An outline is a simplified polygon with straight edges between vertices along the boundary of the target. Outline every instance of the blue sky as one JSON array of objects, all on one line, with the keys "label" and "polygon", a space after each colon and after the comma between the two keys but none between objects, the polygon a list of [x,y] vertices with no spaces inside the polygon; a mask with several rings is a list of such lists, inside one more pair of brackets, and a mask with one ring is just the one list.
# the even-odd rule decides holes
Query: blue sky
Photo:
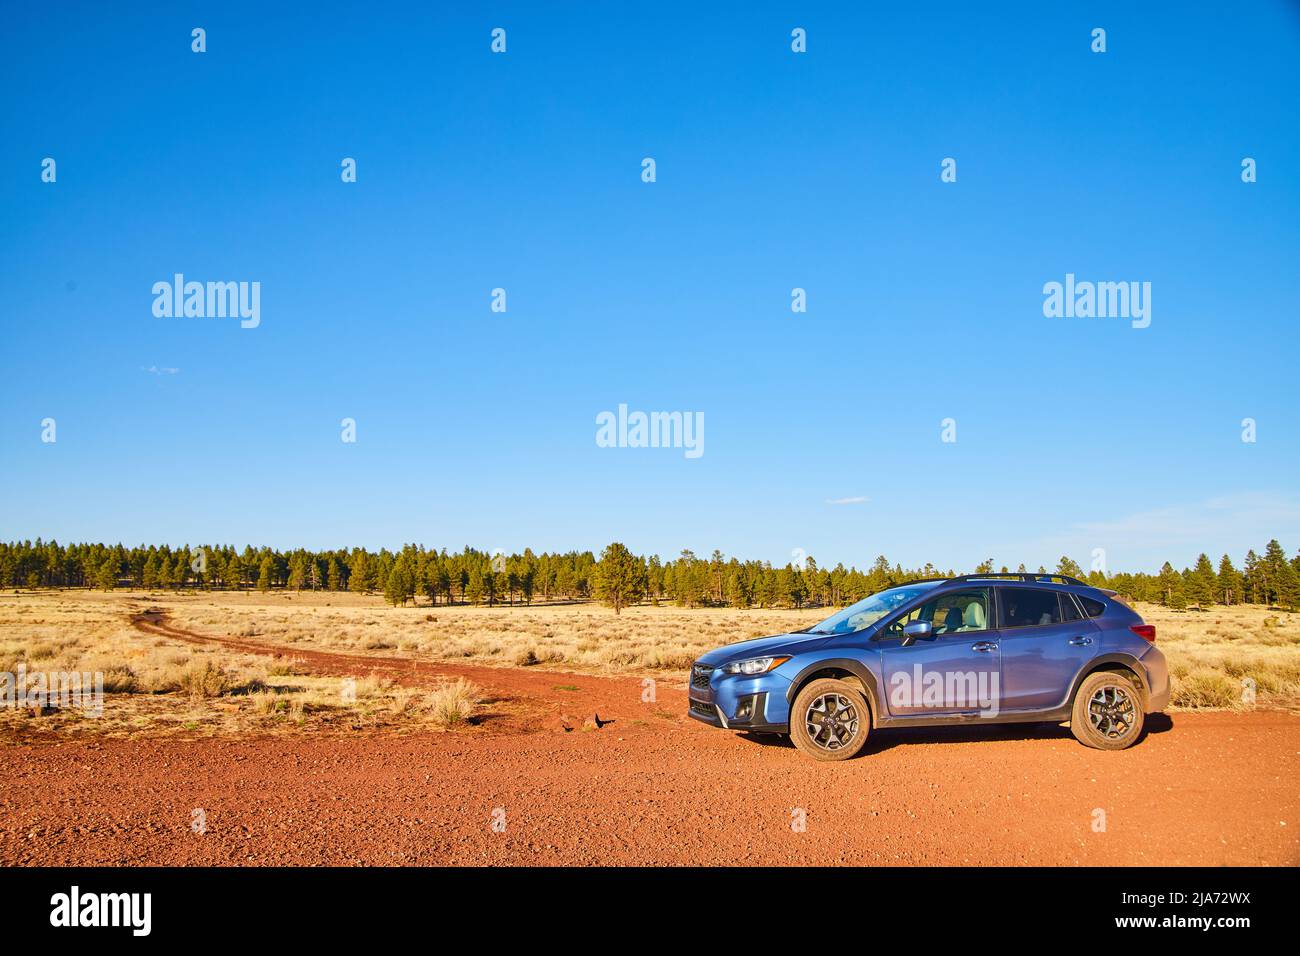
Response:
[{"label": "blue sky", "polygon": [[[881,552],[905,564],[1046,563],[1104,548],[1111,569],[1190,563],[1201,549],[1238,556],[1274,536],[1300,547],[1296,358],[1300,224],[1300,7],[1282,0],[1241,5],[1025,3],[996,16],[967,4],[658,4],[308,5],[269,12],[264,4],[46,5],[8,9],[0,39],[0,278],[6,301],[0,368],[0,537],[325,547],[359,544],[593,550],[616,538],[639,552],[722,551],[784,563],[794,549],[861,567]],[[151,287],[179,272],[194,280],[261,282],[261,326],[216,318],[155,318]],[[597,447],[595,416],[618,407],[705,413],[705,452]],[[1152,283],[1151,327],[1116,318],[1044,318],[1042,285],[1065,277]],[[358,182],[340,182],[341,158],[357,159]],[[808,312],[790,312],[791,288],[807,289]],[[492,28],[507,29],[507,53],[490,53]],[[1258,183],[1241,182],[1242,157],[1258,161]],[[508,313],[489,311],[494,287],[507,289]],[[808,53],[790,51],[792,28],[806,28]],[[944,157],[957,159],[958,182],[939,181]],[[190,52],[192,28],[207,30],[207,53]],[[1107,30],[1107,52],[1090,52],[1092,28]],[[1241,442],[1242,418],[1257,420],[1258,442]],[[41,182],[42,158],[57,160],[57,183]],[[340,441],[342,418],[357,420],[357,442]],[[641,182],[642,158],[656,159],[657,182]],[[57,443],[40,441],[45,417],[57,420]],[[946,417],[957,420],[957,442],[939,441]]]}]

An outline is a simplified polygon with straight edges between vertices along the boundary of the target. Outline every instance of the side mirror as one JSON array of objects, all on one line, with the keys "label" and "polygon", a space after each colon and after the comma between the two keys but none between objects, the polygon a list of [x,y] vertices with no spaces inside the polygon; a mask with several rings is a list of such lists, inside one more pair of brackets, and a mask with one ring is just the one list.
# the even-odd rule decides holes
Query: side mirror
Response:
[{"label": "side mirror", "polygon": [[910,622],[904,626],[901,646],[906,647],[918,640],[928,639],[933,636],[933,626],[931,622],[918,620]]}]

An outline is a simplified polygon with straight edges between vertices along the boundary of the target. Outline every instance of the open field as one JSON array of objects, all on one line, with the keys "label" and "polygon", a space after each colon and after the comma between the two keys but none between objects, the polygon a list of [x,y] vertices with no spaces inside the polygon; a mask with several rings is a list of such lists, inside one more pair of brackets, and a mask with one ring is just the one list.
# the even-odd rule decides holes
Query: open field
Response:
[{"label": "open field", "polygon": [[[514,705],[457,680],[410,682],[397,662],[528,668],[540,672],[648,676],[677,687],[692,659],[716,645],[801,628],[823,617],[825,611],[703,609],[639,606],[617,614],[594,604],[522,607],[390,607],[377,597],[327,592],[111,592],[70,590],[11,593],[0,597],[0,671],[102,671],[109,703],[102,718],[84,719],[72,712],[35,716],[21,709],[0,713],[0,722],[12,729],[71,729],[112,734],[184,732],[205,734],[262,731],[446,728],[475,706],[504,715]],[[1151,605],[1138,608],[1158,629],[1158,642],[1172,664],[1174,708],[1300,707],[1300,616],[1251,606],[1175,612]],[[343,662],[325,674],[302,663],[312,653],[343,655]],[[146,614],[165,618],[172,631],[142,628]],[[230,638],[227,644],[178,637],[180,631],[203,638]],[[1242,692],[1247,680],[1254,682],[1255,702]],[[459,701],[447,711],[446,697]]]},{"label": "open field", "polygon": [[104,674],[105,703],[102,716],[86,717],[76,708],[36,714],[25,708],[0,708],[0,729],[81,732],[118,736],[175,732],[203,734],[382,729],[388,731],[453,729],[476,707],[488,703],[474,684],[449,678],[413,687],[368,668],[326,675],[297,665],[291,655],[233,650],[216,644],[197,644],[140,628],[140,616],[145,607],[133,596],[50,591],[33,601],[23,597],[0,600],[0,673],[14,673],[24,664],[28,673],[97,672]]},{"label": "open field", "polygon": [[[1202,699],[1208,685],[1241,711],[1238,671],[1258,675],[1261,706],[1255,712],[1176,712],[1150,720],[1145,740],[1118,754],[1090,750],[1054,724],[873,732],[861,757],[835,766],[809,762],[781,739],[729,734],[689,721],[680,663],[714,644],[803,625],[819,614],[635,608],[619,616],[593,606],[499,609],[387,608],[374,599],[334,595],[201,595],[69,592],[7,596],[0,600],[0,666],[103,667],[117,683],[99,719],[10,709],[0,730],[0,864],[836,864],[1295,864],[1300,862],[1300,716],[1267,706],[1293,701],[1297,624],[1256,610],[1181,615],[1154,613],[1162,644]],[[340,687],[355,680],[355,700],[341,700]],[[194,811],[203,810],[205,832],[193,831]]]}]

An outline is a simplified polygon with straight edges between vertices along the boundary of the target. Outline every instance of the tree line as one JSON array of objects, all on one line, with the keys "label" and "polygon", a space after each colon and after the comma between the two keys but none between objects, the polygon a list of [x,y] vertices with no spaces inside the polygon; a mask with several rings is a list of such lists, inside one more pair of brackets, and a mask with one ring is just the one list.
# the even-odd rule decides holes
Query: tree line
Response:
[{"label": "tree line", "polygon": [[[489,553],[466,547],[458,553],[409,544],[397,551],[357,548],[320,551],[205,545],[199,547],[89,543],[64,544],[40,540],[0,543],[0,586],[18,588],[90,588],[315,590],[381,593],[395,606],[425,598],[432,604],[508,605],[598,599],[617,610],[645,601],[689,607],[790,608],[843,606],[882,589],[917,578],[953,575],[932,565],[906,569],[880,555],[865,571],[839,564],[823,569],[813,557],[779,566],[766,561],[730,559],[717,550],[705,559],[686,549],[673,559],[636,555],[615,541],[598,557],[590,551]],[[1098,587],[1113,589],[1128,599],[1181,608],[1248,603],[1295,609],[1300,602],[1300,555],[1290,557],[1275,538],[1259,554],[1250,549],[1239,568],[1226,553],[1216,565],[1203,552],[1192,567],[1177,570],[1167,561],[1155,574],[1087,572],[1066,556],[1050,572],[1041,566],[1032,573],[1067,574]],[[972,573],[1012,573],[989,559],[976,566]]]}]

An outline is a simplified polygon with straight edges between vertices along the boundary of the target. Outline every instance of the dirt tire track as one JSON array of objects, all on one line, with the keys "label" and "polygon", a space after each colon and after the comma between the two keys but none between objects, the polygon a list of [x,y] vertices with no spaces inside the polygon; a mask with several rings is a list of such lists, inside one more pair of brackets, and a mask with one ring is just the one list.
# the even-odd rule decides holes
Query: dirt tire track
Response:
[{"label": "dirt tire track", "polygon": [[495,732],[522,732],[580,727],[585,718],[599,715],[602,720],[656,719],[662,722],[664,713],[683,714],[686,707],[686,692],[664,685],[671,681],[656,680],[656,696],[666,698],[648,707],[641,702],[641,678],[602,677],[548,669],[467,665],[399,656],[377,656],[297,647],[230,636],[215,636],[176,626],[164,609],[153,607],[128,613],[131,625],[140,631],[178,641],[286,661],[321,676],[386,678],[408,687],[431,688],[441,679],[464,677],[489,692],[488,704],[505,705],[485,723]]}]

